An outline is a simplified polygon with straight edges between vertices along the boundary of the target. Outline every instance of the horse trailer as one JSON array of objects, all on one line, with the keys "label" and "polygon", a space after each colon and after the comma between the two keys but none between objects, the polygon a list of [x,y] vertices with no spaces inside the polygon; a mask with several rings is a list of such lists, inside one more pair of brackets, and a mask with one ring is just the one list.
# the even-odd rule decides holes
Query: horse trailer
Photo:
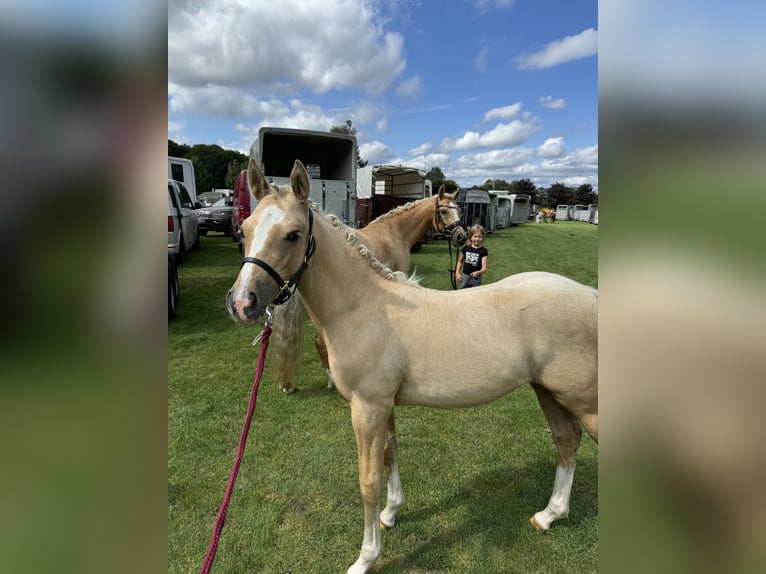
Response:
[{"label": "horse trailer", "polygon": [[588,221],[589,213],[588,207],[586,205],[578,204],[574,206],[573,220],[586,222]]},{"label": "horse trailer", "polygon": [[194,167],[190,159],[168,156],[168,179],[183,183],[193,203],[198,201],[197,194]]},{"label": "horse trailer", "polygon": [[509,194],[511,211],[510,212],[509,225],[519,225],[527,222],[530,214],[531,196],[526,194]]},{"label": "horse trailer", "polygon": [[557,206],[555,211],[556,221],[565,221],[570,219],[570,206],[562,204]]},{"label": "horse trailer", "polygon": [[506,228],[511,225],[510,221],[511,209],[512,209],[510,195],[506,192],[499,191],[497,192],[490,192],[491,195],[496,195],[498,203],[497,206],[496,220],[497,228]]},{"label": "horse trailer", "polygon": [[363,228],[373,220],[394,208],[432,195],[432,189],[431,180],[425,178],[425,172],[417,168],[391,165],[375,165],[358,168],[356,174],[356,223],[359,228]]},{"label": "horse trailer", "polygon": [[344,223],[353,227],[355,223],[355,204],[357,149],[356,137],[352,135],[335,133],[276,127],[260,127],[257,140],[251,146],[250,155],[258,164],[263,171],[268,182],[278,185],[288,185],[290,176],[295,160],[299,159],[305,167],[310,179],[310,199],[321,207],[324,212],[334,214]]},{"label": "horse trailer", "polygon": [[490,194],[486,190],[477,188],[475,189],[461,189],[457,197],[457,201],[462,210],[462,221],[463,227],[467,232],[472,225],[482,225],[489,234],[490,232],[489,212],[490,206]]}]

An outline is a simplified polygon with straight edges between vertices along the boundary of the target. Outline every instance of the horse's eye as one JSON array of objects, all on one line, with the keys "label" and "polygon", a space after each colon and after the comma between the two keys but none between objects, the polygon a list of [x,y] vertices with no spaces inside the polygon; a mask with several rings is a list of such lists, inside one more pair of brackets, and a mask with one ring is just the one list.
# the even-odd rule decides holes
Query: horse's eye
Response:
[{"label": "horse's eye", "polygon": [[297,242],[300,237],[300,236],[299,232],[295,231],[288,235],[287,240],[291,242]]}]

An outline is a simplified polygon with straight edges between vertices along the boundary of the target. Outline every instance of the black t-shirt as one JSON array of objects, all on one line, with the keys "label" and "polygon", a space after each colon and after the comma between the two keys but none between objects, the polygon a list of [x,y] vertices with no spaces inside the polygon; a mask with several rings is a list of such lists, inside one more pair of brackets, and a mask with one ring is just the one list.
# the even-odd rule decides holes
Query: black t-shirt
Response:
[{"label": "black t-shirt", "polygon": [[469,245],[467,245],[462,248],[462,252],[464,260],[462,268],[462,274],[469,274],[482,268],[482,258],[488,255],[488,250],[483,246],[477,249],[476,249]]}]

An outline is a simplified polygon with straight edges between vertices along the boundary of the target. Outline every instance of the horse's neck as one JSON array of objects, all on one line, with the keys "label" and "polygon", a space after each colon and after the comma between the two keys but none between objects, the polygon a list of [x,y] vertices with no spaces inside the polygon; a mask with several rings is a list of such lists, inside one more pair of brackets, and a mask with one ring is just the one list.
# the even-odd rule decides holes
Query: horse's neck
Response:
[{"label": "horse's neck", "polygon": [[393,243],[401,243],[403,249],[409,250],[418,240],[424,236],[431,226],[435,210],[434,200],[431,198],[424,201],[421,201],[409,209],[404,209],[391,216],[376,220],[363,229],[365,235],[378,235],[373,239]]},{"label": "horse's neck", "polygon": [[372,304],[375,309],[374,296],[381,292],[380,282],[384,280],[369,264],[365,258],[358,253],[359,249],[358,245],[354,247],[347,245],[346,234],[356,230],[346,229],[335,229],[324,215],[318,214],[315,218],[314,232],[316,247],[308,268],[298,285],[298,289],[312,319],[320,329],[329,327],[333,322],[341,319],[349,310]]}]

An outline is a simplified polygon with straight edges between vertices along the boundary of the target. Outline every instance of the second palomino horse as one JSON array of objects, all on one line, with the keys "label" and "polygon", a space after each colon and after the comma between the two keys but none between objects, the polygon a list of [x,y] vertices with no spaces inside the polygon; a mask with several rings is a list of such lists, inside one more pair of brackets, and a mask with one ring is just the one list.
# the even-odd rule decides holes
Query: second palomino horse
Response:
[{"label": "second palomino horse", "polygon": [[[357,444],[359,481],[364,509],[364,532],[360,554],[346,574],[365,574],[381,552],[381,526],[392,527],[404,498],[397,463],[394,406],[421,405],[442,408],[468,407],[493,401],[524,384],[531,384],[548,421],[559,454],[550,503],[530,519],[535,528],[547,530],[553,521],[567,516],[582,425],[594,440],[598,441],[597,324],[597,290],[564,277],[544,272],[521,273],[471,290],[443,291],[428,289],[381,265],[358,240],[355,231],[316,210],[309,202],[309,181],[304,166],[296,160],[289,186],[270,186],[254,161],[249,162],[248,182],[260,203],[243,225],[246,257],[238,277],[226,298],[227,309],[236,321],[257,321],[275,301],[281,301],[296,285],[310,315],[328,346],[329,359],[339,394],[348,400]],[[482,370],[469,379],[455,365],[466,364],[480,357]],[[384,468],[388,475],[387,504],[380,512],[379,497]],[[555,317],[542,311],[554,304],[559,311]],[[423,337],[424,330],[441,333],[439,338]]]},{"label": "second palomino horse", "polygon": [[[431,229],[446,235],[456,248],[466,242],[467,236],[461,224],[460,211],[456,201],[457,193],[448,194],[443,184],[435,196],[408,203],[383,214],[356,233],[364,245],[370,249],[376,258],[394,271],[409,272],[410,264],[410,248]],[[299,298],[292,298],[275,309],[272,339],[275,375],[280,389],[287,394],[297,390],[297,379],[300,368],[303,339],[304,315]],[[327,375],[329,388],[333,386],[333,375],[328,363],[327,349],[321,336],[317,335],[315,343]]]}]

